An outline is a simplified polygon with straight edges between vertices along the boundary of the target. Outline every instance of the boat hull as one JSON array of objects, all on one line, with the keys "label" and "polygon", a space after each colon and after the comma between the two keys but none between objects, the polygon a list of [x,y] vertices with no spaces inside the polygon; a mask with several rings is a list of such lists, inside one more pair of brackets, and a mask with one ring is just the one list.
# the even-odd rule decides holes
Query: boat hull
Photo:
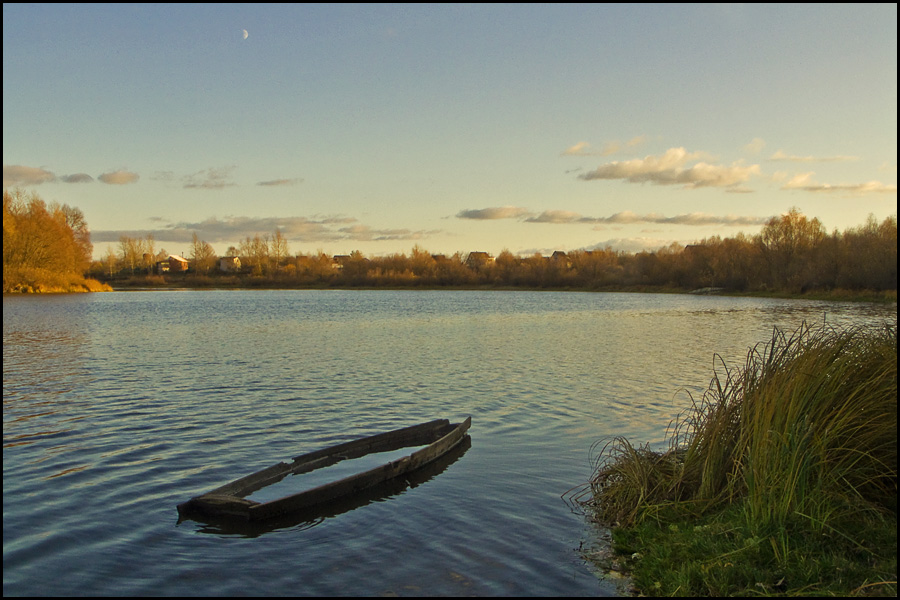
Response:
[{"label": "boat hull", "polygon": [[[282,462],[217,488],[178,505],[179,514],[183,517],[203,516],[251,521],[264,521],[326,505],[339,499],[354,496],[380,484],[401,478],[431,463],[451,451],[468,437],[467,432],[471,424],[471,417],[453,425],[445,418],[352,441],[296,457],[289,463]],[[357,458],[368,454],[396,450],[410,446],[426,445],[426,446],[406,456],[360,473],[295,494],[263,503],[245,499],[249,494],[281,480],[288,475],[305,473],[348,459]]]}]

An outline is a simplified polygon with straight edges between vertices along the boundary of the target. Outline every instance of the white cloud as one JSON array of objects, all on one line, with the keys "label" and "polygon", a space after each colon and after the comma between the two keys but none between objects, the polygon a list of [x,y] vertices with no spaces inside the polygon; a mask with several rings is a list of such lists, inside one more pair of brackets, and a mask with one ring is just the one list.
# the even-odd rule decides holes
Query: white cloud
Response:
[{"label": "white cloud", "polygon": [[753,140],[744,146],[744,150],[750,153],[757,154],[761,152],[765,145],[765,141],[760,138],[754,138]]},{"label": "white cloud", "polygon": [[674,225],[703,226],[715,225],[720,226],[747,226],[764,225],[770,217],[761,217],[730,215],[720,216],[703,213],[690,213],[667,217],[654,213],[639,215],[629,211],[624,211],[608,217],[593,219],[591,221],[600,224],[623,224],[646,223]]},{"label": "white cloud", "polygon": [[461,219],[488,220],[516,218],[529,217],[532,213],[522,208],[510,206],[496,207],[472,210],[464,210],[457,213],[456,217]]},{"label": "white cloud", "polygon": [[38,185],[42,183],[55,181],[56,177],[53,173],[42,168],[24,166],[20,165],[3,165],[3,188],[21,186]]},{"label": "white cloud", "polygon": [[[117,242],[122,234],[131,237],[145,237],[151,234],[158,242],[190,243],[195,232],[200,239],[210,243],[236,243],[248,237],[272,235],[277,228],[289,242],[314,243],[334,242],[343,240],[364,241],[407,240],[421,239],[438,232],[434,231],[399,229],[376,229],[359,223],[353,217],[329,216],[316,218],[298,217],[272,217],[260,218],[228,216],[223,218],[214,217],[198,222],[182,222],[159,226],[154,229],[125,231],[92,231],[92,239],[95,243],[104,242]],[[161,224],[163,218],[151,219]]]},{"label": "white cloud", "polygon": [[782,150],[778,150],[767,160],[777,162],[779,161],[784,162],[830,162],[853,161],[859,160],[859,157],[851,156],[827,156],[821,157],[788,155]]},{"label": "white cloud", "polygon": [[384,241],[407,240],[418,240],[423,238],[430,234],[438,233],[438,231],[414,231],[407,229],[377,229],[364,225],[355,225],[348,227],[342,228],[338,231],[346,236],[344,239],[348,239],[356,241]]},{"label": "white cloud", "polygon": [[635,238],[616,238],[607,240],[586,248],[588,250],[603,250],[610,248],[616,251],[634,253],[645,251],[654,251],[671,244],[672,240],[666,240],[655,238],[637,237]]},{"label": "white cloud", "polygon": [[835,185],[817,182],[812,179],[814,172],[809,172],[796,175],[785,183],[781,188],[785,190],[798,190],[810,192],[844,192],[852,194],[867,193],[897,193],[897,186],[884,184],[878,181],[873,181],[857,184],[835,184]]},{"label": "white cloud", "polygon": [[229,180],[236,166],[226,166],[224,167],[206,169],[185,177],[183,187],[187,189],[222,189],[226,187],[231,187],[237,185]]},{"label": "white cloud", "polygon": [[728,215],[720,216],[696,212],[668,217],[654,213],[640,215],[630,211],[622,211],[606,217],[591,217],[569,210],[546,210],[536,215],[523,208],[513,207],[503,207],[464,211],[458,214],[457,218],[504,219],[520,219],[528,223],[564,224],[583,223],[602,225],[607,224],[640,224],[644,223],[674,225],[703,226],[716,225],[731,226],[764,225],[770,217]]},{"label": "white cloud", "polygon": [[705,162],[698,162],[692,166],[686,167],[688,163],[706,158],[706,153],[700,152],[689,153],[682,147],[669,149],[662,155],[624,161],[616,161],[602,165],[593,171],[577,176],[584,180],[623,180],[633,183],[651,183],[659,185],[682,185],[687,188],[714,187],[730,187],[746,182],[753,175],[758,175],[760,170],[758,165],[743,166],[740,162],[729,166],[716,165]]},{"label": "white cloud", "polygon": [[120,185],[131,184],[137,182],[139,178],[138,174],[122,169],[119,170],[110,172],[99,175],[98,178],[103,183],[114,185]]},{"label": "white cloud", "polygon": [[577,222],[584,217],[579,214],[571,211],[561,210],[548,210],[543,212],[538,216],[525,219],[526,222],[537,223],[570,223]]},{"label": "white cloud", "polygon": [[579,156],[590,155],[588,149],[591,145],[587,142],[579,142],[565,150],[560,154],[570,156]]},{"label": "white cloud", "polygon": [[617,153],[626,149],[633,148],[640,145],[646,140],[646,136],[642,135],[633,138],[623,143],[617,140],[610,141],[603,145],[603,149],[598,151],[591,149],[591,144],[587,142],[579,142],[562,152],[561,155],[568,156],[608,156]]}]

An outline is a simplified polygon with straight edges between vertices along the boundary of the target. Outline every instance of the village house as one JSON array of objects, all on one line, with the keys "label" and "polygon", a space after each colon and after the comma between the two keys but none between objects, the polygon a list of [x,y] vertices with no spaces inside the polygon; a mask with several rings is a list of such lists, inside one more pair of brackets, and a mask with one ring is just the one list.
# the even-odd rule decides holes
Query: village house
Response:
[{"label": "village house", "polygon": [[476,251],[474,252],[470,252],[467,257],[465,263],[470,269],[477,269],[493,262],[494,258],[487,252]]},{"label": "village house", "polygon": [[235,256],[230,256],[228,257],[221,257],[218,262],[218,267],[221,272],[239,272],[241,269],[241,262],[239,257]]},{"label": "village house", "polygon": [[169,266],[168,270],[172,272],[184,272],[188,270],[189,261],[184,258],[180,256],[171,254],[167,257],[167,261]]},{"label": "village house", "polygon": [[552,256],[550,257],[551,261],[558,264],[563,265],[567,267],[571,265],[571,261],[569,257],[566,252],[557,250],[553,252]]}]

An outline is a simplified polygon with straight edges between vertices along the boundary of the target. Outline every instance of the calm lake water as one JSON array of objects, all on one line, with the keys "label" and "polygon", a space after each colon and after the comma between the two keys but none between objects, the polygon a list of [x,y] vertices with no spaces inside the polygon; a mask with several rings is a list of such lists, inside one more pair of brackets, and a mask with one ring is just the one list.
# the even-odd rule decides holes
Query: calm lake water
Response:
[{"label": "calm lake water", "polygon": [[[731,366],[741,366],[749,346],[769,340],[774,325],[793,330],[804,321],[840,325],[897,322],[896,306],[675,295],[444,291],[170,291],[15,297],[3,299],[3,595],[616,595],[615,584],[601,580],[577,549],[598,544],[598,531],[560,497],[591,475],[590,446],[601,438],[620,434],[640,442],[661,443],[668,422],[691,403],[684,389],[699,397],[712,378],[715,352]],[[244,530],[178,519],[176,503],[274,463],[342,441],[439,418],[457,421],[472,415],[471,446],[427,481],[338,514]]]}]

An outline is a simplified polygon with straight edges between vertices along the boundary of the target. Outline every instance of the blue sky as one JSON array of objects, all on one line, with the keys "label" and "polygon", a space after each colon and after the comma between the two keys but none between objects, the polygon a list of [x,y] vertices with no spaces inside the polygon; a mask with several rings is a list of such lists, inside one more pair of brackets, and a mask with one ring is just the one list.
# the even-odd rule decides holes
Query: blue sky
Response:
[{"label": "blue sky", "polygon": [[870,213],[880,220],[897,212],[897,5],[65,5],[3,4],[3,187],[35,191],[43,198],[81,208],[91,229],[97,257],[123,235],[154,235],[158,249],[186,253],[194,231],[221,254],[247,236],[283,231],[292,252],[381,255],[420,247],[435,253],[508,250],[520,254],[610,246],[628,251],[759,231],[766,219],[796,207],[831,230],[860,226]]}]

